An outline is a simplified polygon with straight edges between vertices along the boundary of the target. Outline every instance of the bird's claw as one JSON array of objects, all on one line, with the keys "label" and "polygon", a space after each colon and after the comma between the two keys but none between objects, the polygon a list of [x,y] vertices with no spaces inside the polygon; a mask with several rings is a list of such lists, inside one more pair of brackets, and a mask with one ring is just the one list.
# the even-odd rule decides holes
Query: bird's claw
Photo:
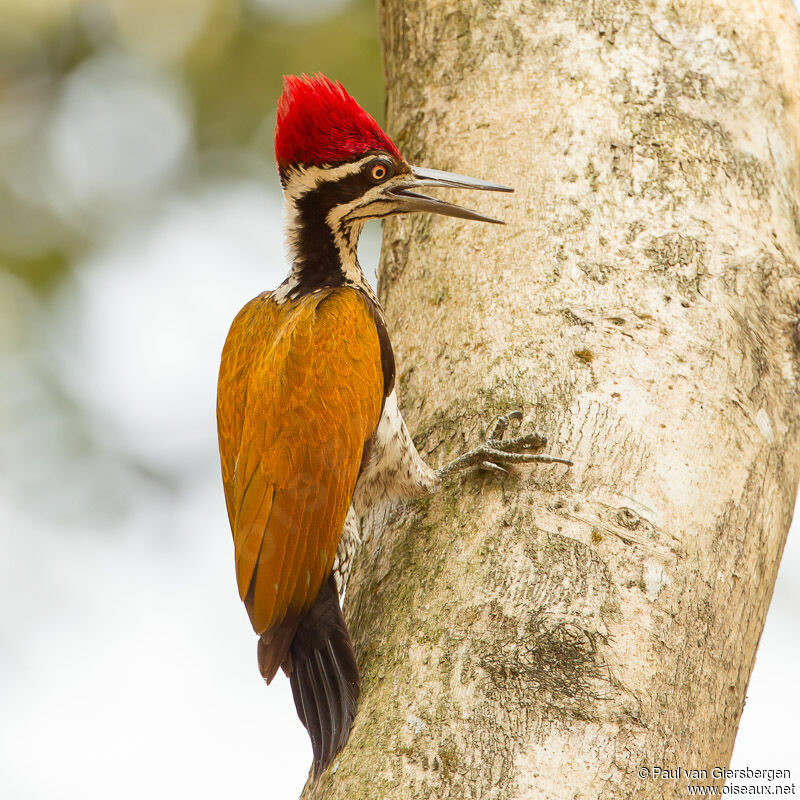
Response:
[{"label": "bird's claw", "polygon": [[522,463],[560,463],[569,466],[573,465],[572,461],[558,457],[537,453],[523,453],[511,451],[505,449],[497,449],[483,445],[478,449],[485,458],[495,463],[508,465]]},{"label": "bird's claw", "polygon": [[499,475],[504,476],[508,474],[508,470],[507,470],[491,461],[485,460],[478,465],[481,469],[492,472]]},{"label": "bird's claw", "polygon": [[[513,438],[506,441],[497,441],[496,444],[500,445],[500,449],[510,452],[520,452],[526,450],[541,450],[547,443],[547,438],[539,433],[532,433]],[[491,444],[495,444],[495,440],[490,440]]]},{"label": "bird's claw", "polygon": [[497,475],[507,475],[508,471],[505,466],[522,463],[558,463],[573,466],[569,460],[531,451],[540,451],[547,443],[546,437],[537,433],[526,434],[507,440],[503,438],[511,422],[520,422],[522,418],[522,411],[513,411],[500,417],[495,423],[487,440],[472,451],[466,453],[438,471],[441,478],[445,477],[455,472],[470,469],[480,469],[492,472]]},{"label": "bird's claw", "polygon": [[485,444],[496,450],[517,453],[526,450],[541,450],[547,443],[546,437],[538,433],[532,433],[515,437],[504,441],[504,436],[511,422],[521,423],[523,416],[521,411],[515,410],[498,418]]},{"label": "bird's claw", "polygon": [[517,422],[521,422],[523,417],[521,410],[515,410],[499,417],[496,422],[489,437],[489,441],[501,441],[509,425],[512,421]]}]

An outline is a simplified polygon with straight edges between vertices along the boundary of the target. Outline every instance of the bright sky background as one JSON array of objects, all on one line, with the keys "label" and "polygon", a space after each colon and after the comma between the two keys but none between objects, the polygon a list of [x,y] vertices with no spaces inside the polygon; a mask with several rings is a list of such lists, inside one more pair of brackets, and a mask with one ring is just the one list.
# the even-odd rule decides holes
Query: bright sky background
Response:
[{"label": "bright sky background", "polygon": [[[19,113],[0,121],[0,145],[18,141],[18,157],[0,162],[0,173],[31,201],[57,202],[73,226],[104,230],[79,260],[75,272],[46,307],[19,279],[0,271],[0,467],[0,798],[11,800],[262,797],[271,800],[296,800],[312,757],[307,735],[296,717],[287,682],[281,675],[267,690],[257,671],[254,636],[237,594],[216,449],[214,405],[219,353],[231,319],[246,299],[279,283],[285,271],[279,192],[270,163],[195,178],[191,162],[191,111],[180,85],[129,54],[102,50],[74,70],[43,117]],[[748,694],[732,767],[790,768],[800,778],[797,610],[800,606],[800,536],[791,531]],[[51,384],[56,378],[70,405],[89,409],[88,443],[77,436],[62,407],[53,407]],[[375,267],[379,246],[376,227],[366,241],[362,263]],[[4,336],[24,337],[24,346],[9,347]]]}]

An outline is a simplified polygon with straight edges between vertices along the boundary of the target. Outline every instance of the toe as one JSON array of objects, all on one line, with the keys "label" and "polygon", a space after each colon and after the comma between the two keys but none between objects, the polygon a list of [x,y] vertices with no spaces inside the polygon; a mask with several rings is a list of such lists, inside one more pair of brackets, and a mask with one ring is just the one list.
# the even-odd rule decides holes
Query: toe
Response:
[{"label": "toe", "polygon": [[495,474],[504,476],[509,474],[507,470],[496,463],[486,460],[480,463],[480,467],[485,470],[492,472]]},{"label": "toe", "polygon": [[502,449],[511,452],[516,452],[524,450],[539,450],[546,446],[547,442],[547,438],[541,434],[535,433],[531,433],[502,442]]},{"label": "toe", "polygon": [[502,439],[508,427],[511,422],[520,422],[523,417],[521,410],[515,410],[499,417],[496,422],[489,437],[489,441],[498,441]]}]

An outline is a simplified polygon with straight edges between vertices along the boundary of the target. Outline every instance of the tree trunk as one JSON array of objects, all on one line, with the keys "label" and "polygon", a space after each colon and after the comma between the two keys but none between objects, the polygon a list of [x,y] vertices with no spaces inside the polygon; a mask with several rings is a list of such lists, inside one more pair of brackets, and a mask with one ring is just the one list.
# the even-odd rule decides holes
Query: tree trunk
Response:
[{"label": "tree trunk", "polygon": [[461,0],[384,0],[382,14],[388,86],[388,126],[409,161],[513,185],[516,195],[473,195],[474,206],[508,221],[504,227],[427,216],[400,218],[386,225],[380,284],[397,358],[400,403],[422,452],[437,465],[480,440],[493,416],[512,409],[525,410],[524,427],[546,433],[549,453],[570,457],[576,466],[522,467],[503,480],[480,474],[456,479],[441,494],[368,519],[346,606],[363,673],[363,697],[349,744],[330,773],[304,796],[356,800],[686,797],[687,778],[641,778],[641,768],[708,768],[709,776],[688,782],[722,785],[709,770],[727,765],[792,512],[800,468],[799,387],[800,107],[795,89],[800,69],[800,35],[790,0]]}]

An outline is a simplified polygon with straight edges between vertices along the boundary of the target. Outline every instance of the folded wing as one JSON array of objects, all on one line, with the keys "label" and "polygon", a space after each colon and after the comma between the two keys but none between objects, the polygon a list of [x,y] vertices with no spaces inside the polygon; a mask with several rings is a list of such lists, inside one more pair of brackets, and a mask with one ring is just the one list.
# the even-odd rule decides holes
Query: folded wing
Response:
[{"label": "folded wing", "polygon": [[222,355],[217,406],[220,451],[226,500],[234,540],[238,588],[257,634],[289,626],[307,612],[331,572],[338,542],[360,468],[364,446],[378,425],[384,390],[379,340],[374,315],[365,296],[353,289],[335,287],[278,306],[267,293],[250,302],[234,320]]}]

